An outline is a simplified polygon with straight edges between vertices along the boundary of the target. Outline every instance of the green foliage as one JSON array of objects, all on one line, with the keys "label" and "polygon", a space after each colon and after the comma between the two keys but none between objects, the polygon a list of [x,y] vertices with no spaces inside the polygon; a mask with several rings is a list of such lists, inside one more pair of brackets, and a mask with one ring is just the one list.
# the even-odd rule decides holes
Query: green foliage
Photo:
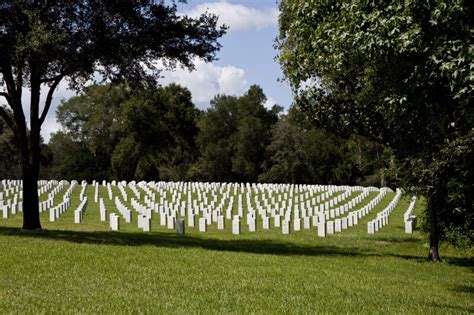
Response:
[{"label": "green foliage", "polygon": [[397,158],[405,167],[402,173],[407,187],[417,187],[433,200],[427,204],[432,218],[440,216],[441,222],[431,221],[431,235],[437,235],[437,229],[452,221],[461,207],[464,214],[471,207],[457,202],[441,202],[445,200],[458,200],[459,187],[470,186],[464,175],[468,168],[459,169],[449,178],[449,156],[442,152],[457,151],[452,145],[463,139],[474,129],[474,109],[472,99],[474,73],[472,24],[473,6],[466,1],[398,1],[381,2],[345,1],[337,2],[286,0],[281,2],[280,31],[277,46],[280,50],[279,60],[297,98],[296,102],[322,127],[346,136],[355,133],[390,147]]},{"label": "green foliage", "polygon": [[[55,91],[61,82],[66,80],[72,88],[79,89],[98,74],[107,82],[127,82],[132,86],[155,86],[161,70],[158,64],[163,64],[170,70],[178,65],[192,70],[195,60],[202,59],[209,62],[215,59],[215,55],[221,46],[217,41],[226,31],[226,26],[217,27],[217,16],[206,13],[193,18],[178,13],[176,1],[97,1],[93,0],[75,1],[24,1],[8,0],[0,2],[0,97],[5,100],[12,113],[0,103],[0,116],[13,132],[19,152],[24,186],[24,229],[40,229],[37,183],[40,173],[40,132],[51,105]],[[27,124],[22,96],[25,86],[30,89],[29,119]],[[43,102],[40,96],[42,88],[48,90]]]},{"label": "green foliage", "polygon": [[[67,133],[59,133],[52,137],[51,144],[57,156],[56,163],[56,174],[67,174],[66,178],[75,178],[92,180],[111,179],[130,180],[185,179],[189,168],[196,158],[195,138],[197,133],[196,123],[199,113],[192,102],[190,91],[174,84],[165,87],[142,89],[131,89],[126,85],[110,85],[94,85],[87,88],[84,93],[61,104],[57,112],[58,119]],[[80,167],[73,167],[74,162]],[[88,166],[83,165],[83,160]]]},{"label": "green foliage", "polygon": [[290,107],[289,114],[281,117],[277,124],[273,127],[271,143],[267,148],[269,158],[265,164],[265,171],[258,179],[265,182],[300,183],[355,184],[370,186],[377,186],[394,185],[393,179],[387,182],[387,178],[382,176],[389,163],[391,156],[385,147],[374,143],[362,137],[353,135],[350,139],[344,139],[315,126],[298,107]]},{"label": "green foliage", "polygon": [[204,113],[199,121],[199,134],[197,140],[201,154],[198,164],[195,168],[197,177],[212,181],[235,181],[256,182],[263,166],[266,156],[266,148],[270,141],[271,131],[272,126],[277,122],[280,108],[276,107],[268,111],[264,106],[266,98],[261,88],[254,85],[241,97],[218,95],[211,102],[211,108]]},{"label": "green foliage", "polygon": [[0,178],[6,178],[19,179],[21,175],[21,171],[18,159],[18,152],[15,146],[13,133],[5,125],[1,119],[0,121]]},{"label": "green foliage", "polygon": [[440,153],[440,158],[435,162],[433,166],[425,171],[423,176],[428,177],[432,184],[432,186],[428,188],[436,194],[440,194],[447,197],[440,201],[441,206],[437,208],[441,235],[444,236],[455,244],[462,245],[465,243],[474,244],[474,134],[474,130],[468,134],[458,138],[454,141],[447,144]]}]

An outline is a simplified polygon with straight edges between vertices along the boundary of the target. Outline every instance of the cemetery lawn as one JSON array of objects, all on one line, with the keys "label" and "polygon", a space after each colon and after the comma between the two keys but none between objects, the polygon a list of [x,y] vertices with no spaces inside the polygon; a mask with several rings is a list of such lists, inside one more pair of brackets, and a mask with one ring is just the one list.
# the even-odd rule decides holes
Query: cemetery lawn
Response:
[{"label": "cemetery lawn", "polygon": [[[179,236],[163,227],[153,225],[151,233],[140,232],[135,226],[124,226],[120,232],[110,232],[106,223],[100,223],[97,204],[90,203],[82,224],[73,224],[73,211],[68,211],[55,223],[48,223],[47,213],[42,214],[43,231],[30,232],[21,230],[21,214],[0,222],[0,313],[48,314],[69,313],[335,313],[474,313],[474,291],[473,250],[461,251],[443,244],[440,251],[444,262],[431,264],[425,260],[428,250],[424,234],[418,230],[412,235],[404,234],[403,213],[408,208],[409,198],[405,197],[390,216],[390,224],[374,235],[367,235],[367,222],[393,198],[393,193],[355,226],[341,233],[318,239],[315,230],[304,230],[283,236],[280,229],[250,233],[244,228],[241,235],[233,236],[230,231],[230,222],[226,222],[226,231],[219,231],[214,227],[204,234],[188,227],[185,236]],[[424,204],[419,202],[415,211],[418,216]]]}]

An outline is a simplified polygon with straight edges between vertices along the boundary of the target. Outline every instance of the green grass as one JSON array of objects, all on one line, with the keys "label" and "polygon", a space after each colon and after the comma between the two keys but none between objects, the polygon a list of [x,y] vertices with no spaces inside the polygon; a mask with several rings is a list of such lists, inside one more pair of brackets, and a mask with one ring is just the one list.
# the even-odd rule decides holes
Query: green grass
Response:
[{"label": "green grass", "polygon": [[[390,224],[374,235],[367,235],[367,223],[394,197],[391,193],[357,225],[341,233],[325,238],[318,238],[315,230],[304,230],[282,236],[280,228],[252,233],[243,227],[241,236],[231,235],[229,221],[225,231],[219,231],[213,226],[205,233],[187,227],[185,237],[155,224],[151,233],[145,233],[136,228],[136,219],[129,225],[121,224],[121,232],[110,232],[107,223],[99,222],[98,206],[93,202],[94,189],[90,186],[87,191],[89,205],[82,224],[73,224],[73,210],[78,204],[79,186],[73,194],[73,206],[55,223],[48,222],[48,212],[42,213],[42,222],[46,232],[21,231],[21,214],[0,221],[0,313],[56,314],[61,313],[303,313],[474,313],[474,292],[473,251],[462,252],[443,244],[441,251],[443,263],[430,263],[425,260],[428,250],[425,237],[418,229],[413,235],[404,234],[403,215],[409,204],[409,196],[404,197],[390,217]],[[100,195],[106,196],[106,188],[100,187]],[[419,213],[424,205],[421,201],[415,211]],[[113,204],[105,198],[109,211]]]}]

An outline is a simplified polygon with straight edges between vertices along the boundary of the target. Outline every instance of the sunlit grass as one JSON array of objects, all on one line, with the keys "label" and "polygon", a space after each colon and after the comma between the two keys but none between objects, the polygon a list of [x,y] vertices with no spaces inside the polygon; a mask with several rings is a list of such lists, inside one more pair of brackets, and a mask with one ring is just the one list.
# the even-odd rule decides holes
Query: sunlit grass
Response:
[{"label": "sunlit grass", "polygon": [[[257,233],[250,233],[243,223],[242,235],[232,235],[228,221],[224,232],[212,225],[205,234],[186,226],[186,236],[178,236],[175,231],[159,226],[156,215],[151,233],[145,233],[136,227],[136,213],[131,224],[127,225],[121,219],[121,232],[109,232],[108,222],[99,222],[98,204],[93,202],[94,188],[90,186],[87,192],[89,204],[82,224],[75,224],[73,211],[79,203],[80,186],[74,191],[72,207],[56,222],[50,224],[48,212],[42,213],[43,232],[20,231],[21,213],[0,222],[0,313],[164,313],[383,313],[472,313],[474,299],[473,252],[460,252],[443,244],[441,251],[443,263],[435,264],[426,262],[427,251],[425,235],[418,230],[412,235],[404,234],[403,213],[408,207],[409,197],[403,198],[390,217],[390,224],[374,235],[367,235],[367,223],[394,197],[391,193],[357,225],[341,233],[318,239],[315,229],[304,230],[283,236],[279,227],[265,231],[260,228]],[[100,192],[109,211],[115,208],[107,196],[105,188],[101,187]],[[421,201],[415,211],[419,213],[424,205]]]}]

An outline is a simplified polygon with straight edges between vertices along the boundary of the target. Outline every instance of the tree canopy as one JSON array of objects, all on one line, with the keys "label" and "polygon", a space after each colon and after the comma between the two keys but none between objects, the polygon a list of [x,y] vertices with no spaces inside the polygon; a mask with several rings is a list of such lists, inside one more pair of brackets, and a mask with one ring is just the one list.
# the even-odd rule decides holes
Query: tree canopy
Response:
[{"label": "tree canopy", "polygon": [[203,115],[198,124],[200,131],[197,140],[202,155],[197,166],[197,176],[203,176],[205,180],[238,181],[247,181],[256,182],[262,170],[266,147],[270,141],[271,129],[278,119],[278,113],[282,109],[276,106],[269,110],[264,107],[266,97],[260,87],[254,85],[241,97],[222,95],[217,95],[211,102],[211,106]]},{"label": "tree canopy", "polygon": [[[24,192],[24,229],[41,229],[39,218],[37,188],[40,154],[40,131],[50,107],[55,89],[62,80],[68,80],[71,86],[77,88],[82,86],[97,73],[110,82],[125,79],[132,85],[154,85],[159,75],[157,64],[158,60],[171,69],[178,64],[192,69],[195,58],[212,61],[221,45],[216,41],[225,33],[226,27],[217,27],[217,16],[206,13],[196,18],[192,18],[178,14],[175,2],[155,1],[18,1],[0,1],[0,95],[11,109],[11,113],[0,105],[0,115],[12,130],[20,153]],[[30,90],[29,115],[29,132],[21,97],[25,86]],[[40,96],[42,86],[48,89],[43,103]]]},{"label": "tree canopy", "polygon": [[[343,1],[337,2],[285,0],[280,3],[280,34],[276,44],[280,50],[279,60],[297,98],[296,102],[307,111],[317,124],[343,135],[354,133],[360,134],[391,147],[398,158],[406,163],[405,171],[416,176],[405,176],[410,184],[422,188],[429,198],[430,227],[431,235],[430,258],[438,260],[439,215],[444,205],[438,201],[448,199],[447,192],[442,181],[447,170],[436,167],[446,160],[445,149],[457,141],[473,141],[474,108],[472,102],[473,82],[474,76],[472,23],[473,7],[464,1],[427,1],[385,2]],[[462,198],[469,202],[463,203],[470,209],[474,209],[467,190],[463,189]],[[470,155],[466,146],[465,156]],[[462,181],[461,186],[466,187],[467,183]]]},{"label": "tree canopy", "polygon": [[50,146],[55,156],[55,162],[51,171],[54,177],[69,179],[79,178],[88,180],[115,179],[126,180],[185,179],[187,170],[197,155],[195,142],[199,112],[192,103],[190,91],[174,84],[164,87],[150,87],[146,89],[132,89],[125,84],[117,85],[108,84],[88,86],[83,93],[62,103],[57,110],[57,117],[64,130],[52,135]]}]

